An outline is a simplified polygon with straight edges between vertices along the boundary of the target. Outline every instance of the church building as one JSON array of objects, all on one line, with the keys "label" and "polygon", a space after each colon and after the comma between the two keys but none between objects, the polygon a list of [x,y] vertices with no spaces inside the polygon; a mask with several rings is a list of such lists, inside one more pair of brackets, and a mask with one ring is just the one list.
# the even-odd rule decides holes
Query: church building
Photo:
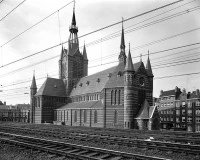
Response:
[{"label": "church building", "polygon": [[31,107],[31,122],[36,124],[45,123],[64,124],[62,125],[77,126],[95,127],[110,128],[138,129],[142,130],[144,129],[155,130],[160,128],[160,121],[158,111],[156,106],[153,106],[153,74],[149,57],[145,66],[141,59],[140,62],[134,63],[132,61],[129,43],[129,49],[127,57],[125,51],[125,41],[123,23],[122,26],[120,52],[117,65],[92,75],[88,75],[88,59],[85,44],[82,53],[79,49],[78,28],[76,25],[75,11],[73,11],[72,22],[69,30],[70,34],[68,42],[68,48],[66,49],[62,46],[59,62],[59,79],[47,77],[45,81],[38,91],[37,90],[35,75],[33,77],[32,84],[30,89],[31,95],[30,99]]}]

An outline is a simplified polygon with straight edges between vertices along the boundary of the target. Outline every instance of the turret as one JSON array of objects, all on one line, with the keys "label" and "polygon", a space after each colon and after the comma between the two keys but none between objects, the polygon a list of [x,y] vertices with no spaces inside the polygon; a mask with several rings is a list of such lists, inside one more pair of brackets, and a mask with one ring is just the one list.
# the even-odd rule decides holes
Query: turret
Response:
[{"label": "turret", "polygon": [[63,79],[62,73],[63,71],[62,63],[63,59],[64,50],[63,46],[62,46],[60,58],[58,64],[59,62],[59,79]]},{"label": "turret", "polygon": [[88,61],[86,49],[85,44],[84,42],[83,54],[84,66],[84,72],[83,76],[87,76],[88,74]]},{"label": "turret", "polygon": [[118,58],[119,59],[119,63],[123,63],[126,64],[126,60],[125,47],[124,33],[123,22],[123,18],[122,21],[122,26],[121,39],[120,50],[120,54]]},{"label": "turret", "polygon": [[133,86],[134,78],[134,73],[135,73],[133,64],[130,51],[130,43],[129,45],[129,50],[128,57],[126,61],[126,64],[124,72],[124,105],[124,128],[128,129],[132,129],[134,126],[134,120],[133,122],[134,117],[134,113],[136,113],[136,111],[134,109],[134,96],[133,92],[134,90]]},{"label": "turret", "polygon": [[34,95],[37,93],[37,89],[35,77],[35,73],[34,73],[31,86],[30,89],[30,103],[31,107],[30,116],[30,122],[33,123],[35,122],[35,111],[36,103],[36,99]]}]

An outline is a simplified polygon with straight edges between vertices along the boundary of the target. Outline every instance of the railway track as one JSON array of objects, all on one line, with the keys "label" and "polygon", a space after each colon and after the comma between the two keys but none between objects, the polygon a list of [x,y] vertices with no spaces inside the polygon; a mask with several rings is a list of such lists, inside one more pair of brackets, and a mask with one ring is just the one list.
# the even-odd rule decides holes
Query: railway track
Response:
[{"label": "railway track", "polygon": [[61,137],[61,138],[66,136],[81,134],[94,135],[105,136],[109,136],[122,138],[139,139],[144,139],[144,140],[150,137],[154,137],[154,140],[159,141],[170,142],[186,144],[200,145],[200,134],[198,133],[182,133],[182,134],[178,132],[177,135],[165,134],[154,134],[155,131],[146,134],[144,130],[144,133],[136,132],[124,132],[126,133],[120,131],[120,133],[116,132],[103,132],[93,131],[89,130],[89,131],[82,129],[84,130],[79,130],[71,128],[68,130],[57,130],[39,129],[24,128],[13,126],[0,126],[1,131],[2,130],[9,131],[11,132],[12,131],[15,133],[16,130],[22,133],[22,132],[26,133],[35,134],[35,132],[36,132],[41,135],[51,136],[56,137]]},{"label": "railway track", "polygon": [[105,149],[86,146],[68,143],[64,143],[62,142],[44,139],[33,137],[7,133],[0,132],[1,137],[0,139],[1,143],[5,143],[11,145],[22,147],[25,149],[31,149],[37,151],[47,152],[52,155],[63,157],[64,160],[67,156],[74,159],[78,159],[99,160],[126,160],[130,159],[139,160],[168,160],[164,158],[162,158],[142,155],[116,151],[112,150]]},{"label": "railway track", "polygon": [[[171,142],[166,142],[154,140],[148,140],[132,138],[121,137],[106,135],[91,134],[87,133],[72,132],[68,132],[64,134],[55,132],[46,131],[32,130],[23,129],[21,130],[22,132],[21,133],[29,134],[33,135],[38,134],[43,137],[51,137],[64,140],[67,141],[72,140],[72,141],[76,140],[77,141],[91,142],[97,144],[101,144],[116,145],[121,146],[132,147],[150,149],[156,149],[162,151],[169,151],[177,153],[183,153],[196,155],[200,155],[200,145],[188,144],[175,143]],[[12,130],[15,134],[16,128]],[[9,130],[4,130],[7,131]]]}]

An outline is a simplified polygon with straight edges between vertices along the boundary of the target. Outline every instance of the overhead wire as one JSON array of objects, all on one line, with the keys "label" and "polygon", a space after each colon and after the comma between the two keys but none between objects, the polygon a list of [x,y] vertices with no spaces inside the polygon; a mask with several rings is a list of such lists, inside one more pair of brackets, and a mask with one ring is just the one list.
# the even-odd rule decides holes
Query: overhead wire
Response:
[{"label": "overhead wire", "polygon": [[[146,12],[144,12],[135,16],[130,17],[126,19],[123,20],[125,21],[123,22],[128,21],[132,19],[137,18],[144,15],[151,13],[164,8],[172,5],[183,1],[184,0],[179,0],[174,2],[173,2],[166,5],[164,5],[160,7],[158,7],[154,9],[150,10]],[[26,56],[22,58],[16,60],[6,64],[2,66],[0,66],[0,68],[2,68],[15,63],[28,58],[36,55],[46,51],[57,47],[61,45],[62,44],[59,44],[52,46],[48,48],[42,50],[38,52],[32,54],[28,56]],[[118,21],[118,22],[111,24],[96,30],[89,32],[78,37],[79,39],[81,38],[89,35],[100,31],[108,28],[112,27],[121,23],[121,21]],[[63,44],[68,43],[68,41],[64,41],[66,42],[63,42]]]}]

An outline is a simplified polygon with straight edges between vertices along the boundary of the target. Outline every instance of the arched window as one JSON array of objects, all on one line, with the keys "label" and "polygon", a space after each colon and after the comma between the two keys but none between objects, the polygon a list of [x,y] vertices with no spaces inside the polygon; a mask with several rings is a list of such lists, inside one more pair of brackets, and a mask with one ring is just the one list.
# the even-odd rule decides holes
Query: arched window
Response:
[{"label": "arched window", "polygon": [[118,104],[121,104],[121,90],[119,90],[118,93]]},{"label": "arched window", "polygon": [[113,103],[113,89],[111,92],[111,106]]},{"label": "arched window", "polygon": [[97,115],[97,111],[95,109],[94,114],[94,123],[97,123],[98,122],[97,118],[98,119]]},{"label": "arched window", "polygon": [[114,104],[117,104],[117,90],[115,90],[115,95],[114,100],[115,100]]},{"label": "arched window", "polygon": [[87,110],[84,110],[84,123],[88,122],[87,121]]},{"label": "arched window", "polygon": [[77,122],[77,111],[75,111],[74,114],[74,122]]},{"label": "arched window", "polygon": [[114,112],[114,124],[117,124],[118,118],[118,114],[116,110]]}]

